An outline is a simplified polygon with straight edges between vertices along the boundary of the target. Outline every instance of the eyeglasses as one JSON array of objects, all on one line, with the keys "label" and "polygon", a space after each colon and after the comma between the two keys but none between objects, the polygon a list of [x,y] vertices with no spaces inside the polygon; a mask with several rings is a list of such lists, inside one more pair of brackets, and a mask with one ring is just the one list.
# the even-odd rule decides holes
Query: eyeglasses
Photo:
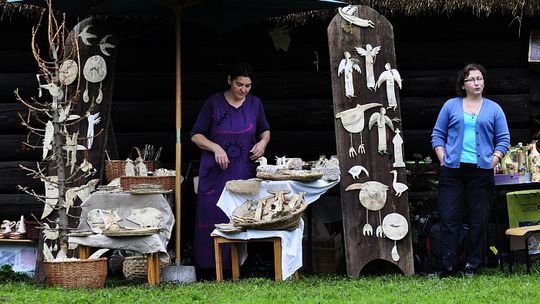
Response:
[{"label": "eyeglasses", "polygon": [[483,77],[479,76],[475,78],[473,77],[465,79],[464,78],[464,82],[472,82],[470,83],[477,82],[481,82],[485,79]]}]

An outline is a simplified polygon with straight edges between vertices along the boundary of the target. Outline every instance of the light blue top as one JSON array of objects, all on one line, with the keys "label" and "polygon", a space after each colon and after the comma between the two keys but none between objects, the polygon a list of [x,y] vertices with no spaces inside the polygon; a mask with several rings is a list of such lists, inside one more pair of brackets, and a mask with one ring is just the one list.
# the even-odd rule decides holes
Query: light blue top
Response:
[{"label": "light blue top", "polygon": [[476,142],[475,129],[476,119],[476,115],[464,112],[464,137],[462,151],[460,161],[464,163],[477,164]]},{"label": "light blue top", "polygon": [[[484,98],[482,106],[476,118],[475,131],[477,158],[477,167],[485,169],[492,169],[493,152],[497,150],[505,154],[508,150],[510,143],[510,135],[504,112],[498,104],[488,98]],[[464,128],[463,101],[463,97],[456,97],[445,102],[439,114],[431,136],[433,149],[441,145],[445,150],[444,161],[444,166],[451,168],[459,168],[463,146],[464,136]]]}]

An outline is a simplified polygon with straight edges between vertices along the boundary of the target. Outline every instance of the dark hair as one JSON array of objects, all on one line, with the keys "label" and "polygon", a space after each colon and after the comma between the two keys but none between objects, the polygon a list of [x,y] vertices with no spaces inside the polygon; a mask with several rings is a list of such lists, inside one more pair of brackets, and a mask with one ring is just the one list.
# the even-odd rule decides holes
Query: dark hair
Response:
[{"label": "dark hair", "polygon": [[466,96],[466,92],[463,88],[465,78],[467,78],[472,70],[477,70],[481,72],[482,76],[484,79],[484,84],[487,77],[485,68],[481,65],[476,63],[470,63],[465,66],[458,74],[458,76],[456,84],[456,91],[457,95],[461,97],[465,97]]},{"label": "dark hair", "polygon": [[230,65],[228,75],[232,81],[234,79],[242,76],[245,77],[249,77],[252,82],[253,85],[255,85],[257,81],[257,79],[256,74],[254,68],[248,63],[241,62]]}]

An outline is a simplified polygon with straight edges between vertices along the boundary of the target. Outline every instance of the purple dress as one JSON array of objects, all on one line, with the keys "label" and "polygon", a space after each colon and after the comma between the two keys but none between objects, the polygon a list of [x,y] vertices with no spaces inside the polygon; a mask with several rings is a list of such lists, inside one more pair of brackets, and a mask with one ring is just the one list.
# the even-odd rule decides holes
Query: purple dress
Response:
[{"label": "purple dress", "polygon": [[[258,141],[259,134],[270,129],[266,118],[262,104],[259,98],[251,95],[247,95],[243,104],[238,108],[231,106],[224,97],[224,93],[219,93],[209,97],[205,102],[191,131],[191,136],[198,134],[203,134],[211,141],[220,145],[227,153],[230,163],[227,169],[222,170],[215,161],[214,153],[202,149],[200,166],[193,249],[193,259],[195,267],[204,268],[214,268],[215,264],[213,243],[210,234],[218,223],[228,223],[230,220],[216,204],[224,188],[226,181],[237,179],[247,179],[255,176],[256,163],[249,159],[251,149]],[[227,247],[222,249],[224,268],[230,268],[230,252]]]}]

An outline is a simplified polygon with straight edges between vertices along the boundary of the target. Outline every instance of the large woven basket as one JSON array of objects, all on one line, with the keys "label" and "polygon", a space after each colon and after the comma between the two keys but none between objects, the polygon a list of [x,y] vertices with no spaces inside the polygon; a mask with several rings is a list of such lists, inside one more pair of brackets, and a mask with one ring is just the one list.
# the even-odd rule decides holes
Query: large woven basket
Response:
[{"label": "large woven basket", "polygon": [[104,258],[69,261],[44,262],[48,285],[67,287],[70,288],[100,288],[104,286],[107,274],[107,258],[103,257]]},{"label": "large woven basket", "polygon": [[233,219],[233,225],[244,229],[265,230],[293,230],[297,228],[303,213],[308,204],[302,203],[299,208],[295,209],[295,211],[290,213],[285,216],[269,221],[263,221],[247,223],[246,222],[242,223],[236,222],[235,223]]},{"label": "large woven basket", "polygon": [[[146,279],[148,275],[147,270],[148,272],[147,259],[145,256],[132,256],[128,257],[125,257],[123,262],[122,269],[125,278],[129,280]],[[164,267],[168,264],[160,261],[160,267]]]},{"label": "large woven basket", "polygon": [[[109,183],[116,178],[120,177],[125,175],[125,170],[126,160],[105,160],[105,175],[107,183]],[[159,168],[159,162],[151,160],[146,160],[142,162],[144,163],[148,171],[154,171]],[[141,150],[137,147],[132,147],[129,156],[130,159],[134,160],[138,157],[142,157]]]},{"label": "large woven basket", "polygon": [[175,176],[120,176],[120,184],[123,190],[129,190],[131,185],[149,184],[156,185],[161,185],[163,190],[175,190]]}]

